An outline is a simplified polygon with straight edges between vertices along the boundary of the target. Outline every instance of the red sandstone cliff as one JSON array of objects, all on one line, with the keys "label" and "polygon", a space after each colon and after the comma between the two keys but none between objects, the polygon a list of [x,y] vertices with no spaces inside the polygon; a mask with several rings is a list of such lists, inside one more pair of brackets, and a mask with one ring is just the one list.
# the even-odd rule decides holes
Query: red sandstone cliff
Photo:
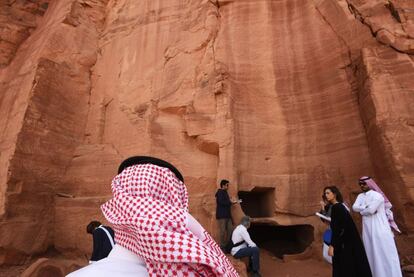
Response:
[{"label": "red sandstone cliff", "polygon": [[[266,197],[264,211],[268,222],[286,225],[308,224],[314,227],[316,237],[322,226],[312,215],[317,208],[322,188],[328,183],[342,187],[348,201],[353,201],[358,188],[356,184],[358,176],[373,175],[394,204],[397,221],[405,232],[404,241],[414,230],[414,61],[414,3],[406,0],[314,0],[256,1],[232,0],[144,1],[109,0],[9,1],[0,3],[0,264],[24,263],[29,255],[41,255],[52,248],[62,253],[81,256],[90,251],[90,242],[84,231],[86,223],[92,218],[101,217],[98,205],[110,197],[110,182],[120,161],[129,155],[144,154],[158,156],[175,164],[184,174],[189,191],[191,211],[210,232],[215,233],[214,197],[217,181],[224,177],[232,180],[232,193],[239,191],[253,203],[257,197]],[[409,254],[414,245],[404,246],[404,254]]]}]

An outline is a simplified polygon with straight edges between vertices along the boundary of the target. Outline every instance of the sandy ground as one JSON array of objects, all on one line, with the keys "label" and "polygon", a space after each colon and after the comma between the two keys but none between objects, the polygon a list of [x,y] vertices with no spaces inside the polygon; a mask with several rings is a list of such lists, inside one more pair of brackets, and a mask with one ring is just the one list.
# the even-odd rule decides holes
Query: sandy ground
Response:
[{"label": "sandy ground", "polygon": [[308,260],[295,261],[283,262],[283,260],[279,259],[264,251],[261,251],[261,272],[263,277],[330,277],[332,273],[331,272],[331,266],[327,263],[321,260],[308,259]]}]

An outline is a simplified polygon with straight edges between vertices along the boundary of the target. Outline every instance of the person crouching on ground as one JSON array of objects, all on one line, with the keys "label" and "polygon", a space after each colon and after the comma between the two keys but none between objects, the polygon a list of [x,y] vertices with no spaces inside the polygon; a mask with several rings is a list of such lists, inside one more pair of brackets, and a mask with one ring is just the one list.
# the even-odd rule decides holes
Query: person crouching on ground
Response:
[{"label": "person crouching on ground", "polygon": [[245,216],[241,219],[241,223],[234,229],[232,236],[233,247],[230,253],[236,258],[249,257],[249,267],[253,272],[252,276],[259,277],[261,276],[259,272],[260,266],[260,258],[259,249],[256,245],[251,239],[249,234],[247,230],[250,226],[250,217]]}]

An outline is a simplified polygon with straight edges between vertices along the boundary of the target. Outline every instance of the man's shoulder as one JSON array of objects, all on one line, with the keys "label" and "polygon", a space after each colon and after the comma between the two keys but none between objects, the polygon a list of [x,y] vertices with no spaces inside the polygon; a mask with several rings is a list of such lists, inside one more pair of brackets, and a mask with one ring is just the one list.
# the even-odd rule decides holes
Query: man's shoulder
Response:
[{"label": "man's shoulder", "polygon": [[368,191],[367,194],[371,197],[375,199],[381,199],[383,200],[384,198],[382,194],[376,191],[372,190]]},{"label": "man's shoulder", "polygon": [[91,264],[69,274],[67,277],[83,277],[98,276],[102,277],[125,276],[130,277],[148,276],[147,268],[143,265],[138,264],[125,261],[117,261],[106,258]]},{"label": "man's shoulder", "polygon": [[[97,228],[93,231],[93,235],[97,237],[98,238],[105,238],[107,237],[107,233],[106,232],[112,233],[114,231],[111,229],[106,227],[106,226],[102,226]],[[104,227],[105,229],[105,230],[103,229]]]},{"label": "man's shoulder", "polygon": [[104,228],[109,231],[113,231],[113,229],[109,226],[101,226]]},{"label": "man's shoulder", "polygon": [[113,229],[111,227],[102,225],[100,226],[93,231],[95,232],[99,232],[101,233],[106,231],[104,230],[109,231],[113,231]]},{"label": "man's shoulder", "polygon": [[362,197],[366,197],[366,193],[364,192],[362,192],[358,194],[357,197],[358,198]]},{"label": "man's shoulder", "polygon": [[216,193],[216,195],[223,194],[221,195],[228,194],[226,190],[222,189],[218,189]]},{"label": "man's shoulder", "polygon": [[99,261],[101,264],[97,265],[98,261],[93,263],[75,271],[67,275],[67,277],[74,277],[93,276],[99,276],[106,271],[107,271],[107,268],[103,267],[102,268],[102,261],[104,264],[103,260]]},{"label": "man's shoulder", "polygon": [[238,224],[234,230],[234,232],[238,231],[237,232],[243,231],[248,229],[244,226],[245,225],[239,224],[239,226]]},{"label": "man's shoulder", "polygon": [[93,232],[93,234],[100,234],[105,232],[101,227],[103,226],[96,228]]}]

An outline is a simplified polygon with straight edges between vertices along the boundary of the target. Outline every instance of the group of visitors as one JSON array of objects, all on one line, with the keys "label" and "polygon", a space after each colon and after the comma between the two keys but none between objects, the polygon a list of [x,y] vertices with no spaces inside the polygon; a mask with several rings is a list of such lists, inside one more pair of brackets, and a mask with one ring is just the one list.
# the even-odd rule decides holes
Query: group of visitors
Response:
[{"label": "group of visitors", "polygon": [[[363,231],[361,240],[358,230],[351,216],[349,207],[344,203],[342,195],[337,187],[331,186],[324,188],[321,214],[324,222],[330,224],[330,229],[324,235],[324,256],[333,266],[333,277],[402,277],[398,254],[392,229],[399,233],[400,231],[394,220],[390,201],[371,177],[361,177],[358,183],[362,191],[351,208],[356,212],[360,213],[362,217]],[[229,181],[223,179],[216,194],[217,209],[215,214],[219,224],[220,236],[220,245],[224,252],[229,251],[235,258],[250,257],[249,269],[253,271],[254,276],[260,276],[259,269],[259,249],[251,239],[247,231],[250,225],[249,217],[243,217],[239,225],[232,232],[231,215],[231,205],[238,202],[228,196]],[[229,244],[232,249],[227,249]]]},{"label": "group of visitors", "polygon": [[[134,156],[122,162],[112,182],[113,198],[101,206],[103,214],[114,230],[94,220],[87,227],[87,232],[93,236],[93,252],[89,265],[68,275],[70,277],[97,276],[230,276],[239,276],[223,252],[228,253],[237,258],[249,257],[249,269],[255,277],[260,276],[259,249],[249,236],[250,218],[245,215],[233,230],[231,206],[242,201],[229,198],[228,189],[230,184],[229,180],[222,180],[216,195],[217,208],[216,212],[219,228],[220,247],[196,220],[188,213],[188,196],[183,177],[179,171],[170,163],[156,158],[144,156]],[[391,228],[399,232],[391,211],[392,204],[370,177],[363,177],[359,181],[362,191],[351,208],[362,215],[363,227],[362,241],[346,205],[338,188],[334,186],[326,187],[323,194],[324,203],[322,212],[329,222],[331,236],[325,239],[328,254],[332,259],[334,277],[400,277],[401,273],[398,255]]]},{"label": "group of visitors", "polygon": [[216,198],[216,218],[218,222],[219,228],[220,247],[224,253],[228,253],[237,258],[249,257],[249,262],[248,271],[252,271],[252,276],[260,277],[259,249],[252,240],[247,230],[250,226],[250,217],[246,216],[242,217],[240,224],[233,230],[231,211],[231,207],[233,204],[240,203],[241,200],[230,199],[228,192],[230,182],[224,178],[220,183],[220,187],[217,191],[215,196]]},{"label": "group of visitors", "polygon": [[333,277],[346,277],[350,276],[361,277],[402,277],[399,259],[392,228],[396,231],[400,232],[393,218],[393,214],[391,210],[392,206],[388,199],[371,177],[363,177],[359,179],[359,185],[362,191],[358,196],[352,207],[353,210],[361,214],[363,223],[362,240],[350,213],[350,209],[346,205],[338,188],[334,186],[329,186],[324,189],[323,194],[324,203],[326,204],[320,212],[326,215],[325,219],[330,220],[330,228],[331,236],[324,235],[324,243],[329,245],[328,252],[328,256],[332,257],[333,273]]}]

